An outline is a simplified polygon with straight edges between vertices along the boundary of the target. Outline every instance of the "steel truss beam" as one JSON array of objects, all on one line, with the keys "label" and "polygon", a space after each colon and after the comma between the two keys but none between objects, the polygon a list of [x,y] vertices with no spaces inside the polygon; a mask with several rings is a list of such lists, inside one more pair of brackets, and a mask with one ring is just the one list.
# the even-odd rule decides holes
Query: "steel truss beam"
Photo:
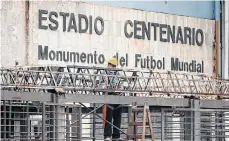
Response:
[{"label": "steel truss beam", "polygon": [[[164,72],[144,71],[132,70],[116,69],[112,69],[97,67],[73,66],[60,67],[58,66],[45,66],[41,67],[35,67],[13,68],[0,68],[1,75],[1,81],[0,79],[1,89],[4,90],[26,92],[48,92],[53,89],[59,88],[63,89],[65,94],[86,94],[101,95],[105,92],[117,92],[121,93],[125,96],[159,97],[181,98],[187,95],[195,95],[203,99],[213,99],[217,96],[222,96],[228,98],[229,94],[229,80],[225,80],[213,78],[202,74],[181,73],[169,72],[171,71]],[[117,79],[118,81],[117,85],[111,88],[104,84],[106,83],[99,81],[109,76],[112,79]],[[119,74],[117,75],[109,75],[109,71],[113,71]]]}]

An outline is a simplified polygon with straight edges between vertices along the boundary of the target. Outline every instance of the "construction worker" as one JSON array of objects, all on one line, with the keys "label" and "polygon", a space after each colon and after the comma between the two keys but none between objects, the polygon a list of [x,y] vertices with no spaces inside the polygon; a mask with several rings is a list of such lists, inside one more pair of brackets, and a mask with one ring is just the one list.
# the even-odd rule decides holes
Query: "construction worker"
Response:
[{"label": "construction worker", "polygon": [[[122,110],[122,106],[119,104],[106,104],[106,120],[112,123],[112,117],[113,119],[113,125],[120,129],[121,124]],[[113,135],[112,132],[112,125],[108,124],[110,123],[105,122],[104,135],[104,137],[105,141],[116,140],[120,140],[120,131],[117,129],[113,127]],[[111,76],[112,77],[107,77],[107,79],[105,80],[107,83],[107,89],[113,88],[118,85],[118,80],[116,76],[116,78]],[[116,58],[112,58],[108,60],[108,68],[116,68],[118,62]],[[108,70],[107,74],[108,73],[110,75],[117,75],[117,71]],[[119,95],[118,93],[110,92],[106,93],[109,95]]]}]

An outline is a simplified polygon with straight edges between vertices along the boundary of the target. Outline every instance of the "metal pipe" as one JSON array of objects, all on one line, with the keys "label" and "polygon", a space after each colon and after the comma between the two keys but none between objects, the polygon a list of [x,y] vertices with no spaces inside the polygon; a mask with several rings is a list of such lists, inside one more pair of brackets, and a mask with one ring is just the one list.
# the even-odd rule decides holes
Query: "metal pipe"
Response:
[{"label": "metal pipe", "polygon": [[220,22],[221,24],[220,19],[220,1],[216,1],[214,2],[215,4],[215,19],[216,23],[215,21],[216,27],[215,39],[216,43],[215,41],[216,47],[215,45],[216,53],[217,53],[216,56],[217,57],[216,60],[216,77],[220,76],[219,75],[219,73],[222,69],[221,68],[221,64],[220,64],[222,60],[220,56],[221,52],[219,51],[220,47],[220,26],[221,28]]},{"label": "metal pipe", "polygon": [[[96,118],[94,113],[93,115],[93,141],[95,141],[96,129]],[[93,104],[93,106],[96,114],[96,109],[95,111],[96,107],[96,104]]]},{"label": "metal pipe", "polygon": [[[96,113],[94,112],[95,115],[99,117],[99,118],[103,120],[118,130],[124,134],[128,136],[128,134],[127,134],[114,125],[110,122],[105,119],[102,118],[104,117],[102,117]],[[84,105],[85,104],[80,103],[79,104],[88,109],[91,110],[91,109]]]},{"label": "metal pipe", "polygon": [[225,1],[225,11],[224,9],[225,15],[225,31],[224,29],[225,33],[225,45],[224,49],[225,47],[224,52],[225,56],[224,61],[225,59],[224,68],[224,78],[228,78],[228,72],[229,74],[228,68],[229,61],[228,63],[228,61],[229,57],[228,59],[229,47],[229,40],[228,42],[229,38],[229,31],[228,33],[229,29],[229,12],[228,14],[229,8],[229,2],[227,1]]},{"label": "metal pipe", "polygon": [[223,39],[223,33],[224,35],[223,30],[223,11],[222,13],[223,9],[223,1],[220,1],[220,11],[221,9],[220,16],[220,29],[219,27],[220,31],[220,35],[219,33],[220,37],[220,55],[219,53],[220,59],[220,76],[222,79],[223,75],[223,62],[222,64],[223,60],[223,41],[222,43]]}]

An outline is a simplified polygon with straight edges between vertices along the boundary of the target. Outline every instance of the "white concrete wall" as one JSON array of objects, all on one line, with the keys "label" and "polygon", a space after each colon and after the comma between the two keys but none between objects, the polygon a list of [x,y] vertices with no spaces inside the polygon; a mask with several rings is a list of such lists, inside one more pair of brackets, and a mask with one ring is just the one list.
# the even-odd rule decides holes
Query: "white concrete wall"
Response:
[{"label": "white concrete wall", "polygon": [[25,56],[26,52],[25,47],[25,2],[23,1],[1,1],[1,47],[0,51],[1,65],[3,67],[15,66],[15,61],[18,61],[19,65],[25,65]]},{"label": "white concrete wall", "polygon": [[[166,62],[165,66],[166,70],[170,70],[171,66],[170,59],[172,57],[179,57],[183,61],[191,62],[194,58],[198,62],[204,61],[205,73],[212,73],[212,44],[214,37],[214,21],[202,19],[180,16],[158,13],[141,11],[137,10],[104,6],[78,2],[61,3],[59,2],[45,2],[45,4],[40,2],[32,2],[30,5],[30,23],[31,27],[30,29],[29,64],[32,65],[65,65],[69,64],[84,65],[89,65],[84,63],[77,63],[60,61],[38,60],[38,45],[49,46],[49,50],[60,51],[69,51],[91,53],[95,51],[105,55],[106,59],[112,56],[117,52],[121,55],[129,54],[129,64],[128,68],[134,68],[134,54],[139,53],[143,56],[151,55],[156,59],[161,59],[165,56]],[[161,23],[185,27],[183,26],[198,28],[202,29],[204,31],[205,41],[202,47],[196,45],[192,46],[179,43],[166,43],[158,41],[150,40],[145,39],[145,40],[131,38],[131,39],[126,38],[124,34],[124,24],[126,20],[142,20],[148,22],[152,22]],[[72,32],[65,32],[61,31],[62,27],[62,22],[61,18],[58,18],[59,25],[60,30],[56,31],[38,29],[38,10],[41,9],[58,12],[65,12],[74,13],[76,17],[80,13],[89,16],[90,14],[94,18],[97,16],[101,16],[105,22],[104,33],[100,36],[95,34],[94,31],[92,35],[83,33],[83,34]],[[47,21],[42,23],[48,25]],[[151,35],[153,33],[152,29]],[[96,64],[89,64],[92,65]]]},{"label": "white concrete wall", "polygon": [[[24,30],[25,22],[25,3],[21,2],[9,2],[17,8],[7,12],[2,20],[3,21],[7,21],[7,28],[3,29],[4,33],[10,33],[10,35],[3,35],[3,40],[2,44],[7,44],[2,47],[2,62],[3,66],[13,66],[15,61],[18,60],[20,65],[26,65],[26,53],[28,53],[28,65],[32,66],[39,65],[66,65],[70,64],[81,65],[89,65],[84,63],[79,63],[59,61],[43,60],[38,60],[38,45],[49,46],[49,50],[60,51],[64,51],[92,53],[96,50],[98,54],[104,54],[106,59],[113,56],[117,51],[121,57],[128,53],[128,68],[134,68],[135,53],[139,53],[144,57],[149,56],[153,56],[154,59],[161,59],[165,56],[165,70],[171,70],[171,57],[178,57],[182,61],[192,62],[190,60],[195,60],[198,62],[204,61],[204,73],[212,74],[212,42],[214,41],[215,23],[211,20],[172,15],[152,12],[148,12],[137,10],[122,8],[118,8],[107,6],[103,6],[80,2],[48,2],[34,1],[29,3],[29,35],[28,50],[25,50],[25,28]],[[176,43],[171,43],[156,41],[153,40],[153,27],[151,27],[151,40],[146,39],[144,40],[124,37],[124,23],[128,20],[141,20],[147,22],[153,22],[162,24],[166,24],[184,27],[186,26],[192,28],[199,28],[203,30],[205,39],[203,46],[191,45]],[[38,9],[43,9],[49,11],[74,13],[76,18],[77,18],[79,13],[84,14],[87,16],[92,15],[93,21],[97,15],[98,16],[102,17],[104,21],[104,33],[101,35],[96,35],[94,31],[91,35],[87,33],[63,32],[61,29],[63,20],[58,16],[59,27],[58,31],[44,30],[38,28]],[[13,19],[6,18],[13,13],[15,14]],[[7,7],[7,2],[3,3],[3,7]],[[43,21],[43,24],[49,24],[49,21]],[[157,36],[159,39],[159,28],[157,31]],[[96,65],[99,66],[103,66],[106,64]],[[67,17],[67,22],[68,24],[69,17]],[[88,64],[94,66],[96,64]],[[133,29],[128,28],[129,31]],[[85,26],[83,21],[83,27]],[[12,25],[10,29],[8,28]]]}]

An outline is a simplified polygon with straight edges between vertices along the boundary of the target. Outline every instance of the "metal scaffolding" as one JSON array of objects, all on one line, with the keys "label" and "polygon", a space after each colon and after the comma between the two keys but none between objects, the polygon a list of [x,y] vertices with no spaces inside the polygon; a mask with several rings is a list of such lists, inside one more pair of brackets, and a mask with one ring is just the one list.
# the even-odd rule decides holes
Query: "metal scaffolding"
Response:
[{"label": "metal scaffolding", "polygon": [[[181,97],[193,95],[202,99],[214,99],[218,96],[228,98],[229,92],[229,80],[217,79],[203,74],[183,73],[179,73],[167,71],[165,72],[143,71],[132,70],[116,69],[101,68],[95,67],[75,66],[59,67],[53,66],[55,67],[46,66],[48,67],[37,67],[15,68],[8,69],[2,68],[1,70],[1,89],[4,90],[20,91],[25,92],[46,92],[51,89],[56,89],[61,88],[64,94],[90,94],[101,95],[101,92],[116,92],[123,93],[123,95],[128,96],[132,94],[136,96],[151,97]],[[111,88],[106,86],[103,81],[99,81],[104,77],[108,77],[118,79],[117,85]],[[108,75],[109,71],[114,71],[118,75]]]},{"label": "metal scaffolding", "polygon": [[[229,99],[229,80],[225,80],[208,76],[201,74],[187,73],[144,71],[125,69],[112,69],[97,67],[73,66],[67,66],[63,67],[57,66],[41,66],[37,67],[26,67],[4,68],[0,68],[1,102],[1,138],[4,140],[23,140],[27,141],[34,140],[52,141],[57,140],[78,141],[85,140],[102,140],[103,137],[101,113],[101,106],[105,103],[124,104],[124,107],[121,130],[124,136],[126,131],[129,108],[129,104],[136,102],[141,105],[147,101],[153,114],[151,115],[152,119],[155,137],[157,141],[181,141],[179,140],[196,141],[204,140],[220,141],[229,140],[229,103],[223,99]],[[107,77],[118,80],[117,85],[110,87],[102,81]],[[120,94],[119,96],[109,95],[103,95],[108,92],[116,92]],[[109,71],[113,71],[118,75],[110,75]],[[81,103],[92,103],[86,106]]]}]

